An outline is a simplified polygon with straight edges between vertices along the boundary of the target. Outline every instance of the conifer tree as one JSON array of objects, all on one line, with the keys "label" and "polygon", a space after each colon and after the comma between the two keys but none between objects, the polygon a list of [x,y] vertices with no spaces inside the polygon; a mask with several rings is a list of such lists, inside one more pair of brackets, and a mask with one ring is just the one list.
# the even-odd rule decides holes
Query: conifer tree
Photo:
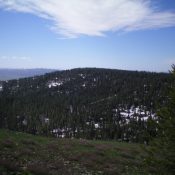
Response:
[{"label": "conifer tree", "polygon": [[158,138],[154,139],[148,151],[149,153],[149,158],[147,159],[147,163],[160,175],[174,175],[175,173],[175,64],[171,67],[173,68],[171,72],[174,80],[170,91],[168,104],[159,111],[159,123],[157,124],[158,128]]}]

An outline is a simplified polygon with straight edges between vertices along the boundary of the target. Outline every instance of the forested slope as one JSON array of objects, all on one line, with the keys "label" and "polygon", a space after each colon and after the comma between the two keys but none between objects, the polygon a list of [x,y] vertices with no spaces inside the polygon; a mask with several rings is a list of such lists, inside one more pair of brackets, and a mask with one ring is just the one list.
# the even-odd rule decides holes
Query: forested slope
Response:
[{"label": "forested slope", "polygon": [[115,70],[109,69],[84,68],[82,69],[75,69],[50,73],[43,76],[36,76],[31,78],[27,78],[3,82],[0,83],[0,111],[1,127],[22,131],[24,131],[35,134],[52,135],[59,137],[72,137],[92,139],[109,139],[122,140],[134,142],[148,142],[150,135],[156,135],[156,129],[152,121],[153,120],[157,120],[156,110],[167,101],[167,89],[172,85],[172,80],[169,74],[163,73],[157,73],[130,71]]}]

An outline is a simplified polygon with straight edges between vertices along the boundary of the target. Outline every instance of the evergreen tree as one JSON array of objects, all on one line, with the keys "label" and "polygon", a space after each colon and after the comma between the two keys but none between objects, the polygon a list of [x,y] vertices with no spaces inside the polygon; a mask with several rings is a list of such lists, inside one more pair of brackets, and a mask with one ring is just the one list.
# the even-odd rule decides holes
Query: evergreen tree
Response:
[{"label": "evergreen tree", "polygon": [[[159,121],[157,125],[158,131],[158,137],[155,139],[153,141],[150,148],[148,150],[149,156],[147,160],[148,165],[152,167],[157,174],[162,175],[174,175],[175,173],[175,84],[173,83],[170,91],[168,104],[159,111]],[[171,67],[173,68],[172,73],[174,81],[175,79],[175,64]]]}]

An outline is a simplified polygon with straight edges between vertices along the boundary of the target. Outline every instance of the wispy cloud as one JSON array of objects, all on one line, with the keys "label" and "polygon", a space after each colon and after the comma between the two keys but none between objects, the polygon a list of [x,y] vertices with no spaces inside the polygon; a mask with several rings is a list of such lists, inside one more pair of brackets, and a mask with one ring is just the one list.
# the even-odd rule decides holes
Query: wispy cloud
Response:
[{"label": "wispy cloud", "polygon": [[71,37],[77,37],[81,35],[98,36],[104,36],[106,32],[111,31],[115,32],[120,31],[130,31],[152,29],[162,28],[175,26],[175,12],[167,11],[160,11],[156,5],[151,3],[154,1],[148,0],[56,0],[4,0],[0,0],[0,7],[9,10],[14,10],[20,12],[32,13],[40,17],[45,18],[52,21],[54,25],[50,28],[62,36]]},{"label": "wispy cloud", "polygon": [[24,56],[2,56],[1,55],[0,60],[3,60],[6,61],[4,60],[9,61],[15,60],[14,61],[16,60],[21,61],[19,60],[24,61],[29,61],[32,59],[30,57]]}]

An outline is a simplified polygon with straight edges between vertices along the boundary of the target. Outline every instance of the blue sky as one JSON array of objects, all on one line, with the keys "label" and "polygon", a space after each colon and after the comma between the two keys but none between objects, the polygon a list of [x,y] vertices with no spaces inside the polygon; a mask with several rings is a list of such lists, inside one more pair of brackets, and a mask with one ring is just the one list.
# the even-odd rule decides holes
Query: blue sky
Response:
[{"label": "blue sky", "polygon": [[90,0],[86,3],[81,0],[67,0],[54,2],[54,0],[38,0],[37,2],[33,0],[27,0],[21,3],[19,0],[0,0],[0,68],[44,68],[67,69],[79,67],[97,67],[121,69],[136,70],[159,71],[168,71],[175,62],[175,0],[159,0],[155,1],[145,0],[135,0],[132,4],[130,0],[98,0]]}]

